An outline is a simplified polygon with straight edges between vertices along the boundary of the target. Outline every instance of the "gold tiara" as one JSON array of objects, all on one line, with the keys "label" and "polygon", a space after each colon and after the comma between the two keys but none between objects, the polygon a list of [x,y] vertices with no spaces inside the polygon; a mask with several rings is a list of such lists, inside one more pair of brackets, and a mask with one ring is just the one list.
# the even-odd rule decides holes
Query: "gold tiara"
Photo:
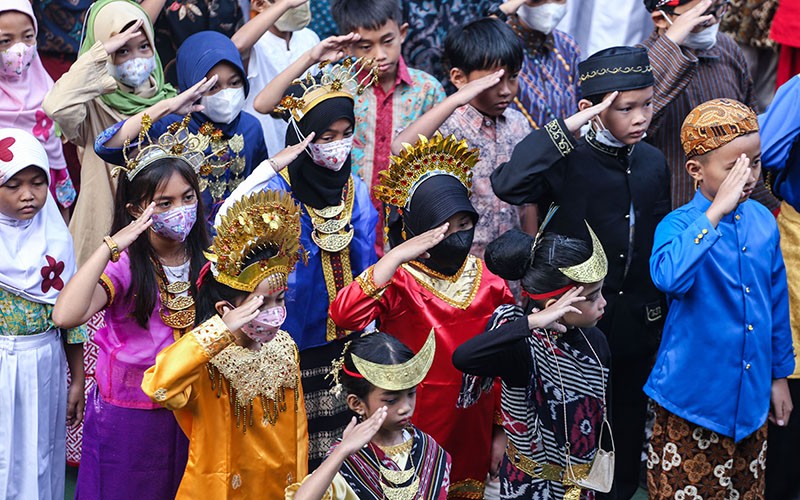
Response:
[{"label": "gold tiara", "polygon": [[431,329],[428,338],[418,353],[409,360],[403,363],[394,365],[385,365],[372,362],[351,354],[352,361],[359,374],[376,387],[389,391],[397,391],[409,389],[419,384],[425,377],[432,365],[435,353],[436,344],[434,330]]},{"label": "gold tiara", "polygon": [[[288,276],[300,258],[307,259],[300,243],[301,228],[300,209],[289,194],[281,191],[259,191],[236,201],[221,219],[211,248],[205,255],[212,264],[211,271],[217,281],[238,290],[252,292],[266,277],[271,279],[271,293],[286,287]],[[277,252],[273,257],[255,262],[245,267],[244,261],[255,252],[270,247],[276,248]]]},{"label": "gold tiara", "polygon": [[159,159],[166,158],[174,158],[186,161],[198,174],[209,159],[223,155],[227,148],[226,144],[220,147],[218,151],[212,151],[209,155],[205,153],[209,146],[218,145],[223,132],[215,128],[209,123],[205,123],[200,129],[198,134],[192,134],[188,129],[188,125],[191,119],[191,115],[187,115],[179,122],[174,122],[168,126],[167,131],[158,137],[158,141],[153,141],[149,135],[149,131],[152,125],[152,119],[145,113],[142,118],[141,129],[138,136],[136,149],[138,150],[136,156],[131,158],[128,153],[131,148],[130,139],[126,139],[122,150],[125,166],[115,166],[111,176],[115,176],[124,171],[130,181],[148,165]]},{"label": "gold tiara", "polygon": [[559,271],[574,282],[587,284],[599,282],[606,277],[608,269],[608,264],[607,257],[601,243],[589,224],[584,221],[591,237],[592,243],[592,254],[585,262],[572,266],[563,268],[559,268]]},{"label": "gold tiara", "polygon": [[479,149],[470,148],[465,140],[457,140],[452,134],[445,138],[437,131],[430,140],[421,135],[416,145],[403,144],[404,150],[397,156],[391,156],[391,164],[387,169],[379,173],[380,181],[373,189],[374,196],[384,203],[398,207],[408,209],[415,190],[427,179],[436,175],[449,175],[460,181],[471,196],[472,180],[472,170],[479,158]]},{"label": "gold tiara", "polygon": [[301,97],[286,95],[274,110],[278,112],[290,112],[295,121],[299,121],[318,104],[328,99],[336,97],[343,97],[354,100],[356,95],[361,95],[370,86],[378,82],[377,68],[373,68],[373,60],[362,58],[347,58],[337,64],[331,64],[327,61],[322,61],[319,65],[320,72],[316,75],[307,74],[304,78],[296,80],[291,84],[301,86],[303,93]]}]

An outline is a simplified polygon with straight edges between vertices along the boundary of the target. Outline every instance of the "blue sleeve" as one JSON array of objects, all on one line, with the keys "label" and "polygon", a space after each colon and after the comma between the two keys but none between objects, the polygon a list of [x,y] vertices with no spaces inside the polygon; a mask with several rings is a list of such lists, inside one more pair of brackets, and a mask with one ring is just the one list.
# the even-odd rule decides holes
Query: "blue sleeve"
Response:
[{"label": "blue sleeve", "polygon": [[792,147],[800,132],[800,115],[797,111],[800,107],[800,75],[797,75],[779,88],[770,106],[759,118],[761,140],[762,164],[766,170],[780,170],[784,168]]},{"label": "blue sleeve", "polygon": [[775,254],[773,259],[771,291],[772,303],[772,379],[785,378],[794,372],[795,367],[789,311],[789,303],[785,265],[779,243],[779,238],[776,233],[775,242]]},{"label": "blue sleeve", "polygon": [[[123,148],[114,148],[106,147],[106,143],[115,135],[127,120],[127,119],[112,125],[99,134],[95,141],[94,149],[97,155],[105,162],[115,165],[125,165],[125,159],[123,153]],[[168,126],[175,119],[169,118],[174,115],[170,115],[153,123],[148,134],[154,141],[162,134],[166,131]],[[138,147],[138,141],[131,141],[129,147]]]},{"label": "blue sleeve", "polygon": [[354,207],[353,211],[360,214],[358,218],[353,217],[354,238],[351,244],[351,258],[351,266],[354,277],[361,274],[365,269],[377,262],[377,255],[375,251],[376,229],[378,218],[378,214],[373,205],[369,196],[369,191],[366,184],[356,176],[352,176],[354,181],[355,195]]},{"label": "blue sleeve", "polygon": [[676,297],[681,297],[692,287],[699,265],[722,234],[711,223],[704,213],[692,220],[685,220],[693,215],[685,211],[675,211],[670,214],[657,226],[650,263],[651,276],[656,287],[663,292]]}]

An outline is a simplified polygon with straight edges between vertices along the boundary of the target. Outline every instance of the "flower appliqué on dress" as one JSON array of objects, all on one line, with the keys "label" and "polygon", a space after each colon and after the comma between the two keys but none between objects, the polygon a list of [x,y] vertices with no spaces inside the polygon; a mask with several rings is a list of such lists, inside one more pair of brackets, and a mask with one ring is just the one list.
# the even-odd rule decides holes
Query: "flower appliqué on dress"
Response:
[{"label": "flower appliqu\u00e9 on dress", "polygon": [[60,291],[64,288],[64,282],[60,277],[65,267],[64,261],[57,261],[51,256],[47,255],[46,258],[48,265],[44,266],[40,271],[41,275],[43,279],[41,289],[43,293],[48,293],[51,288]]},{"label": "flower appliqu\u00e9 on dress", "polygon": [[36,123],[32,129],[32,133],[35,137],[39,138],[40,137],[44,140],[49,140],[50,135],[50,131],[53,125],[53,120],[49,117],[41,110],[37,110],[35,114],[35,119]]},{"label": "flower appliqu\u00e9 on dress", "polygon": [[8,137],[0,140],[0,161],[6,162],[10,162],[14,159],[14,155],[10,148],[16,141],[16,139],[12,137]]}]

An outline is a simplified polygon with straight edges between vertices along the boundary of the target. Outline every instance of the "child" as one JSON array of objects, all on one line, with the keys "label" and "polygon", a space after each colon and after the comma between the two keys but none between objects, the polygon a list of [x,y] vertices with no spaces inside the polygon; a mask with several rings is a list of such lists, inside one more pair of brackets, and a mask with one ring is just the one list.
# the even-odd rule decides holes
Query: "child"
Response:
[{"label": "child", "polygon": [[[778,89],[772,104],[759,118],[760,132],[763,139],[761,145],[763,166],[768,185],[773,193],[782,201],[777,221],[781,236],[780,240],[781,250],[786,266],[792,333],[796,356],[800,354],[800,201],[799,195],[800,149],[797,139],[800,134],[800,118],[796,112],[800,97],[800,76],[796,76]],[[796,451],[800,445],[800,418],[791,419],[786,429],[771,424],[768,432],[769,442],[767,459],[770,465],[770,471],[766,483],[766,499],[775,500],[800,496],[800,477],[796,474],[798,462]],[[795,357],[795,370],[787,381],[794,401],[800,401],[800,368]]]},{"label": "child", "polygon": [[[648,258],[656,225],[669,210],[669,172],[663,154],[642,141],[652,116],[653,78],[645,49],[629,47],[616,47],[598,52],[580,64],[583,98],[579,104],[581,111],[565,120],[556,120],[533,132],[516,147],[510,161],[500,166],[492,175],[492,186],[499,198],[514,204],[555,201],[563,211],[586,216],[610,258],[608,275],[602,288],[608,303],[600,328],[609,338],[614,368],[611,375],[611,412],[615,428],[627,430],[616,436],[616,461],[614,486],[620,498],[630,498],[637,490],[647,402],[642,390],[657,347],[662,320],[663,297],[649,278]],[[575,140],[573,135],[590,120],[593,124],[583,138]]]},{"label": "child", "polygon": [[375,261],[374,232],[377,215],[370,201],[367,186],[351,172],[351,147],[354,122],[353,103],[360,89],[371,82],[372,74],[362,75],[361,62],[348,60],[339,64],[324,64],[321,72],[289,87],[290,83],[314,64],[326,59],[339,60],[353,36],[328,38],[305,54],[271,82],[256,98],[256,109],[261,104],[271,110],[280,102],[288,117],[286,143],[302,153],[284,169],[284,165],[264,162],[238,188],[219,211],[223,214],[234,201],[245,194],[266,189],[290,192],[294,200],[302,205],[302,245],[309,252],[307,265],[300,266],[289,277],[289,293],[286,298],[287,316],[286,329],[293,337],[300,351],[301,374],[309,423],[309,469],[313,470],[319,465],[333,442],[347,424],[350,414],[343,399],[332,396],[325,378],[326,369],[334,359],[340,357],[348,331],[337,327],[328,316],[328,308],[337,293]]},{"label": "child", "polygon": [[75,240],[77,264],[82,265],[102,241],[111,226],[116,182],[110,175],[113,166],[106,164],[94,152],[94,139],[108,127],[164,99],[175,95],[174,89],[165,83],[159,58],[153,47],[153,27],[147,14],[137,3],[127,0],[100,0],[93,4],[84,28],[85,36],[78,59],[45,96],[42,106],[46,113],[57,122],[66,139],[79,146],[81,154],[81,190],[87,194],[77,200],[69,228]]},{"label": "child", "polygon": [[[392,142],[396,134],[409,126],[445,97],[441,84],[432,76],[422,71],[408,68],[401,54],[402,45],[409,26],[403,22],[399,0],[333,0],[331,10],[341,33],[355,33],[361,37],[351,46],[355,56],[374,60],[379,72],[379,82],[357,98],[355,105],[356,126],[354,132],[353,155],[353,169],[371,188],[379,183],[379,173],[388,168]],[[383,256],[383,225],[380,218],[376,227],[376,251]],[[373,204],[378,211],[382,208],[377,198],[373,197]]]},{"label": "child", "polygon": [[[558,233],[549,228],[535,238],[518,231],[509,231],[490,244],[487,250],[487,267],[505,279],[522,280],[524,295],[530,299],[525,309],[515,305],[499,306],[489,324],[489,332],[474,337],[457,348],[453,356],[454,366],[464,372],[489,378],[489,383],[499,375],[502,380],[502,419],[509,441],[500,471],[501,499],[542,498],[559,500],[575,493],[574,479],[582,479],[578,466],[574,478],[565,470],[567,454],[572,465],[591,464],[599,446],[606,413],[606,389],[610,352],[606,338],[596,326],[603,313],[605,304],[601,289],[607,270],[607,260],[598,240],[591,231],[591,244],[582,239]],[[468,404],[476,400],[466,383],[462,392]],[[540,467],[549,467],[562,473],[560,478],[542,473]]]},{"label": "child", "polygon": [[[64,499],[66,426],[77,426],[83,418],[84,396],[83,342],[87,340],[86,330],[82,327],[59,332],[51,316],[56,298],[76,270],[71,237],[48,190],[50,168],[46,150],[37,138],[27,132],[13,128],[0,128],[0,316],[0,449],[0,498]],[[67,365],[72,381],[67,385]]]},{"label": "child", "polygon": [[[276,76],[308,50],[312,48],[321,41],[318,35],[306,27],[311,19],[311,13],[308,3],[285,11],[269,29],[255,43],[250,51],[248,65],[248,80],[251,88],[262,89]],[[256,92],[249,94],[244,110],[253,115],[260,121],[264,134],[264,138],[268,151],[279,151],[284,148],[287,123],[278,116],[257,113],[254,108]],[[254,13],[264,12],[281,7],[273,0],[259,0],[250,3]]]},{"label": "child", "polygon": [[347,403],[361,423],[357,425],[354,417],[319,469],[299,483],[286,488],[286,499],[302,500],[345,499],[376,500],[386,498],[418,498],[446,500],[448,491],[450,464],[450,456],[436,441],[411,423],[416,407],[416,387],[425,377],[433,362],[435,350],[435,338],[432,330],[425,344],[416,355],[406,346],[391,335],[381,332],[372,332],[352,341],[341,359],[335,364],[331,374],[347,395]]},{"label": "child", "polygon": [[199,141],[189,141],[184,127],[159,137],[157,142],[141,149],[122,170],[117,188],[113,232],[79,270],[63,291],[53,312],[55,322],[63,328],[82,324],[101,311],[105,311],[105,325],[93,336],[98,348],[96,373],[97,388],[89,395],[83,437],[83,446],[76,493],[77,498],[165,498],[175,496],[186,463],[188,443],[171,412],[152,402],[140,388],[145,369],[155,364],[156,354],[194,326],[196,289],[194,284],[204,263],[203,250],[209,246],[205,225],[195,223],[198,214],[204,213],[196,171],[205,159]]},{"label": "child", "polygon": [[48,117],[42,109],[42,101],[54,83],[46,71],[38,54],[36,40],[38,25],[30,2],[26,0],[9,0],[0,10],[0,75],[0,127],[11,127],[20,129],[33,134],[45,147],[50,165],[51,193],[68,221],[68,209],[74,202],[76,193],[68,172],[60,139],[56,133],[53,120]]},{"label": "child", "polygon": [[[142,389],[153,401],[172,411],[190,441],[190,455],[194,457],[187,467],[176,498],[280,498],[287,483],[291,483],[307,475],[307,428],[296,346],[287,332],[279,329],[286,316],[284,298],[287,291],[287,277],[301,256],[299,208],[287,193],[259,192],[237,201],[222,219],[210,253],[211,262],[206,265],[199,278],[196,328],[157,355],[155,365],[145,372]],[[226,258],[233,251],[235,258]]]},{"label": "child", "polygon": [[[476,227],[471,253],[482,259],[486,245],[508,230],[521,228],[521,215],[517,208],[499,200],[491,188],[490,175],[497,166],[509,160],[515,145],[532,131],[522,113],[508,107],[517,93],[518,75],[525,55],[522,44],[508,25],[495,18],[486,18],[452,30],[445,39],[445,53],[450,65],[451,80],[459,91],[444,100],[399,134],[392,144],[393,153],[400,153],[403,143],[413,143],[419,135],[430,137],[437,129],[444,135],[455,134],[480,150],[480,158],[473,171],[473,193],[471,201],[481,217]],[[535,234],[536,216],[535,211],[525,213],[533,218],[527,229]]]},{"label": "child", "polygon": [[421,139],[415,147],[408,146],[384,173],[375,193],[378,199],[402,212],[402,227],[393,227],[394,248],[340,292],[330,307],[330,316],[339,327],[351,330],[363,329],[374,320],[380,321],[381,329],[417,350],[424,344],[426,333],[434,327],[439,347],[433,368],[418,390],[418,409],[413,422],[427,432],[453,456],[452,483],[448,494],[454,498],[472,498],[483,493],[485,480],[490,468],[499,462],[501,449],[495,458],[491,456],[494,403],[489,397],[468,409],[456,408],[462,377],[449,360],[455,347],[482,331],[491,314],[499,305],[513,303],[514,299],[504,281],[486,270],[483,261],[469,254],[478,215],[469,200],[471,170],[477,160],[478,152],[452,136],[445,139],[437,133],[431,140]]},{"label": "child", "polygon": [[[688,115],[681,130],[681,139],[687,158],[686,171],[700,186],[692,202],[670,213],[658,226],[650,264],[654,283],[668,295],[669,309],[658,357],[644,390],[656,404],[656,419],[648,455],[648,490],[650,499],[676,498],[680,493],[705,498],[763,498],[766,463],[767,417],[778,426],[786,426],[793,407],[785,377],[794,372],[785,272],[776,223],[770,211],[749,199],[760,178],[760,143],[756,113],[738,101],[718,99],[701,104]],[[709,323],[708,313],[714,314],[713,323]]]},{"label": "child", "polygon": [[[744,55],[736,43],[727,34],[718,34],[719,22],[727,10],[728,2],[717,0],[644,0],[645,7],[651,12],[655,30],[642,44],[647,48],[655,77],[652,124],[648,129],[649,142],[664,152],[671,171],[672,209],[678,208],[692,200],[695,190],[689,177],[684,174],[685,157],[679,137],[676,133],[685,117],[696,106],[713,98],[730,98],[755,106],[753,85]],[[777,202],[759,181],[754,198],[772,209],[777,208]]]}]

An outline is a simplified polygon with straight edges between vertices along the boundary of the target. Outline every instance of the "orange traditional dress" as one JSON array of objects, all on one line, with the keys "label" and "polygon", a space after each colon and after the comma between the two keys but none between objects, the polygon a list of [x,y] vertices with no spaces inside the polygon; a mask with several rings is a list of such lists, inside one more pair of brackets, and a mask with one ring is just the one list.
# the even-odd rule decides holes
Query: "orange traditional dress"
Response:
[{"label": "orange traditional dress", "polygon": [[235,345],[231,334],[219,316],[214,316],[159,354],[155,365],[145,372],[142,388],[153,399],[174,412],[180,426],[190,439],[189,460],[176,498],[246,499],[251,498],[265,499],[282,498],[286,487],[306,476],[308,442],[306,417],[299,377],[297,349],[289,334],[281,330],[274,339],[255,351]]}]

